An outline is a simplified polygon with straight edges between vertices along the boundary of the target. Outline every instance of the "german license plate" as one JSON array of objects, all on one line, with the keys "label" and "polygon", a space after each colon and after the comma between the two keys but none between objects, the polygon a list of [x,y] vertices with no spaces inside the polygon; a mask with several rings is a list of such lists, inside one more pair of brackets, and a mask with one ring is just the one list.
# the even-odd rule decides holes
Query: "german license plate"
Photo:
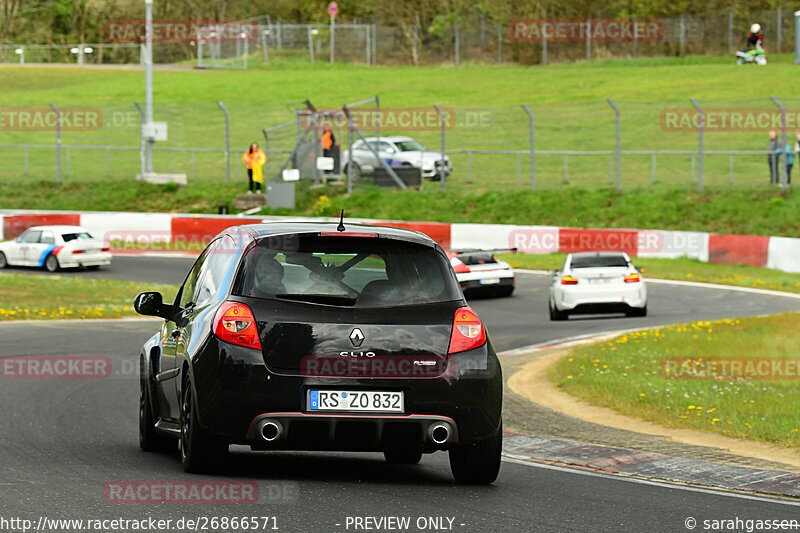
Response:
[{"label": "german license plate", "polygon": [[404,404],[403,392],[371,391],[316,390],[308,390],[308,411],[336,411],[359,412],[385,412],[402,413]]},{"label": "german license plate", "polygon": [[592,278],[588,279],[589,284],[607,284],[610,280],[607,278]]},{"label": "german license plate", "polygon": [[500,281],[500,279],[494,278],[491,278],[487,279],[481,279],[480,282],[482,284],[498,284]]}]

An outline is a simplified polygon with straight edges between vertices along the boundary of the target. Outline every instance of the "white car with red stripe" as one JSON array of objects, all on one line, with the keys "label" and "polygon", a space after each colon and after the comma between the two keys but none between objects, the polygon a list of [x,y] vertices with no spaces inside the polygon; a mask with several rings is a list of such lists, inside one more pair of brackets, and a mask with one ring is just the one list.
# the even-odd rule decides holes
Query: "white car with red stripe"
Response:
[{"label": "white car with red stripe", "polygon": [[[484,250],[447,251],[452,266],[463,292],[468,293],[487,293],[499,296],[511,296],[515,287],[515,278],[514,273],[510,265],[494,256],[493,252],[500,251]],[[515,252],[516,249],[503,251]]]},{"label": "white car with red stripe", "polygon": [[553,280],[550,288],[549,309],[551,320],[565,320],[572,314],[606,313],[623,312],[629,316],[647,316],[647,288],[640,269],[634,267],[628,255],[623,252],[582,252],[568,254],[560,271],[550,271]]},{"label": "white car with red stripe", "polygon": [[58,225],[60,226],[37,226],[29,228],[13,240],[0,243],[0,268],[7,266],[19,266],[42,267],[51,272],[64,268],[88,267],[93,269],[110,265],[113,256],[105,243],[91,235],[86,229],[79,226]]}]

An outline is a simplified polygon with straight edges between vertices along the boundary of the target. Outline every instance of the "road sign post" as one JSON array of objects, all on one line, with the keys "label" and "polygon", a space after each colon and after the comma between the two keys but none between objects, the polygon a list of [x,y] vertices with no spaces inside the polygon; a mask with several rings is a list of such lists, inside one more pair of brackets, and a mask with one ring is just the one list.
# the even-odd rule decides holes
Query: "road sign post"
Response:
[{"label": "road sign post", "polygon": [[338,12],[338,6],[337,2],[333,1],[328,4],[328,12],[330,16],[330,63],[333,64],[335,59],[335,18]]}]

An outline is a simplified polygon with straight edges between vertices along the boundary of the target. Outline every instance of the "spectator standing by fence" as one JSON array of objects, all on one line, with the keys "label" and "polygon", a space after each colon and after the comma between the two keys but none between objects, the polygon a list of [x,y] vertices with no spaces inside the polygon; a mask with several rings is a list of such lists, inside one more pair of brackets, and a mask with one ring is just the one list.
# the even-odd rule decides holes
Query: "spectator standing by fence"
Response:
[{"label": "spectator standing by fence", "polygon": [[776,131],[773,130],[769,132],[768,152],[769,152],[767,156],[770,173],[770,184],[775,184],[779,183],[779,165],[777,164],[780,150]]},{"label": "spectator standing by fence", "polygon": [[249,184],[248,194],[252,194],[255,186],[256,193],[260,194],[263,181],[263,167],[266,163],[267,159],[266,154],[259,148],[257,143],[253,142],[250,146],[249,150],[242,155],[242,161],[246,164]]}]

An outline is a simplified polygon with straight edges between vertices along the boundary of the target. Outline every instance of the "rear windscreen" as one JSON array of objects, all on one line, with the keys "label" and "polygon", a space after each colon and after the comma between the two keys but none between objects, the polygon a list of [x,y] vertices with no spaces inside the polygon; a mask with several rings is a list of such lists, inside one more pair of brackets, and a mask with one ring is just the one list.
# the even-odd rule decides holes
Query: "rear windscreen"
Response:
[{"label": "rear windscreen", "polygon": [[493,255],[489,253],[471,253],[467,254],[457,254],[458,259],[467,265],[493,264],[497,262]]},{"label": "rear windscreen", "polygon": [[612,267],[627,267],[628,263],[624,256],[618,255],[611,256],[572,256],[570,267],[574,269],[579,268]]},{"label": "rear windscreen", "polygon": [[431,303],[457,300],[461,299],[461,293],[451,273],[449,264],[444,256],[431,247],[392,239],[364,237],[342,237],[299,234],[287,236],[263,238],[247,251],[239,269],[234,287],[234,294],[248,297],[278,299],[332,305],[366,307],[379,307]]},{"label": "rear windscreen", "polygon": [[69,242],[78,239],[91,239],[93,238],[89,233],[85,232],[78,232],[74,233],[68,233],[62,234],[62,239],[63,237],[64,242]]}]

